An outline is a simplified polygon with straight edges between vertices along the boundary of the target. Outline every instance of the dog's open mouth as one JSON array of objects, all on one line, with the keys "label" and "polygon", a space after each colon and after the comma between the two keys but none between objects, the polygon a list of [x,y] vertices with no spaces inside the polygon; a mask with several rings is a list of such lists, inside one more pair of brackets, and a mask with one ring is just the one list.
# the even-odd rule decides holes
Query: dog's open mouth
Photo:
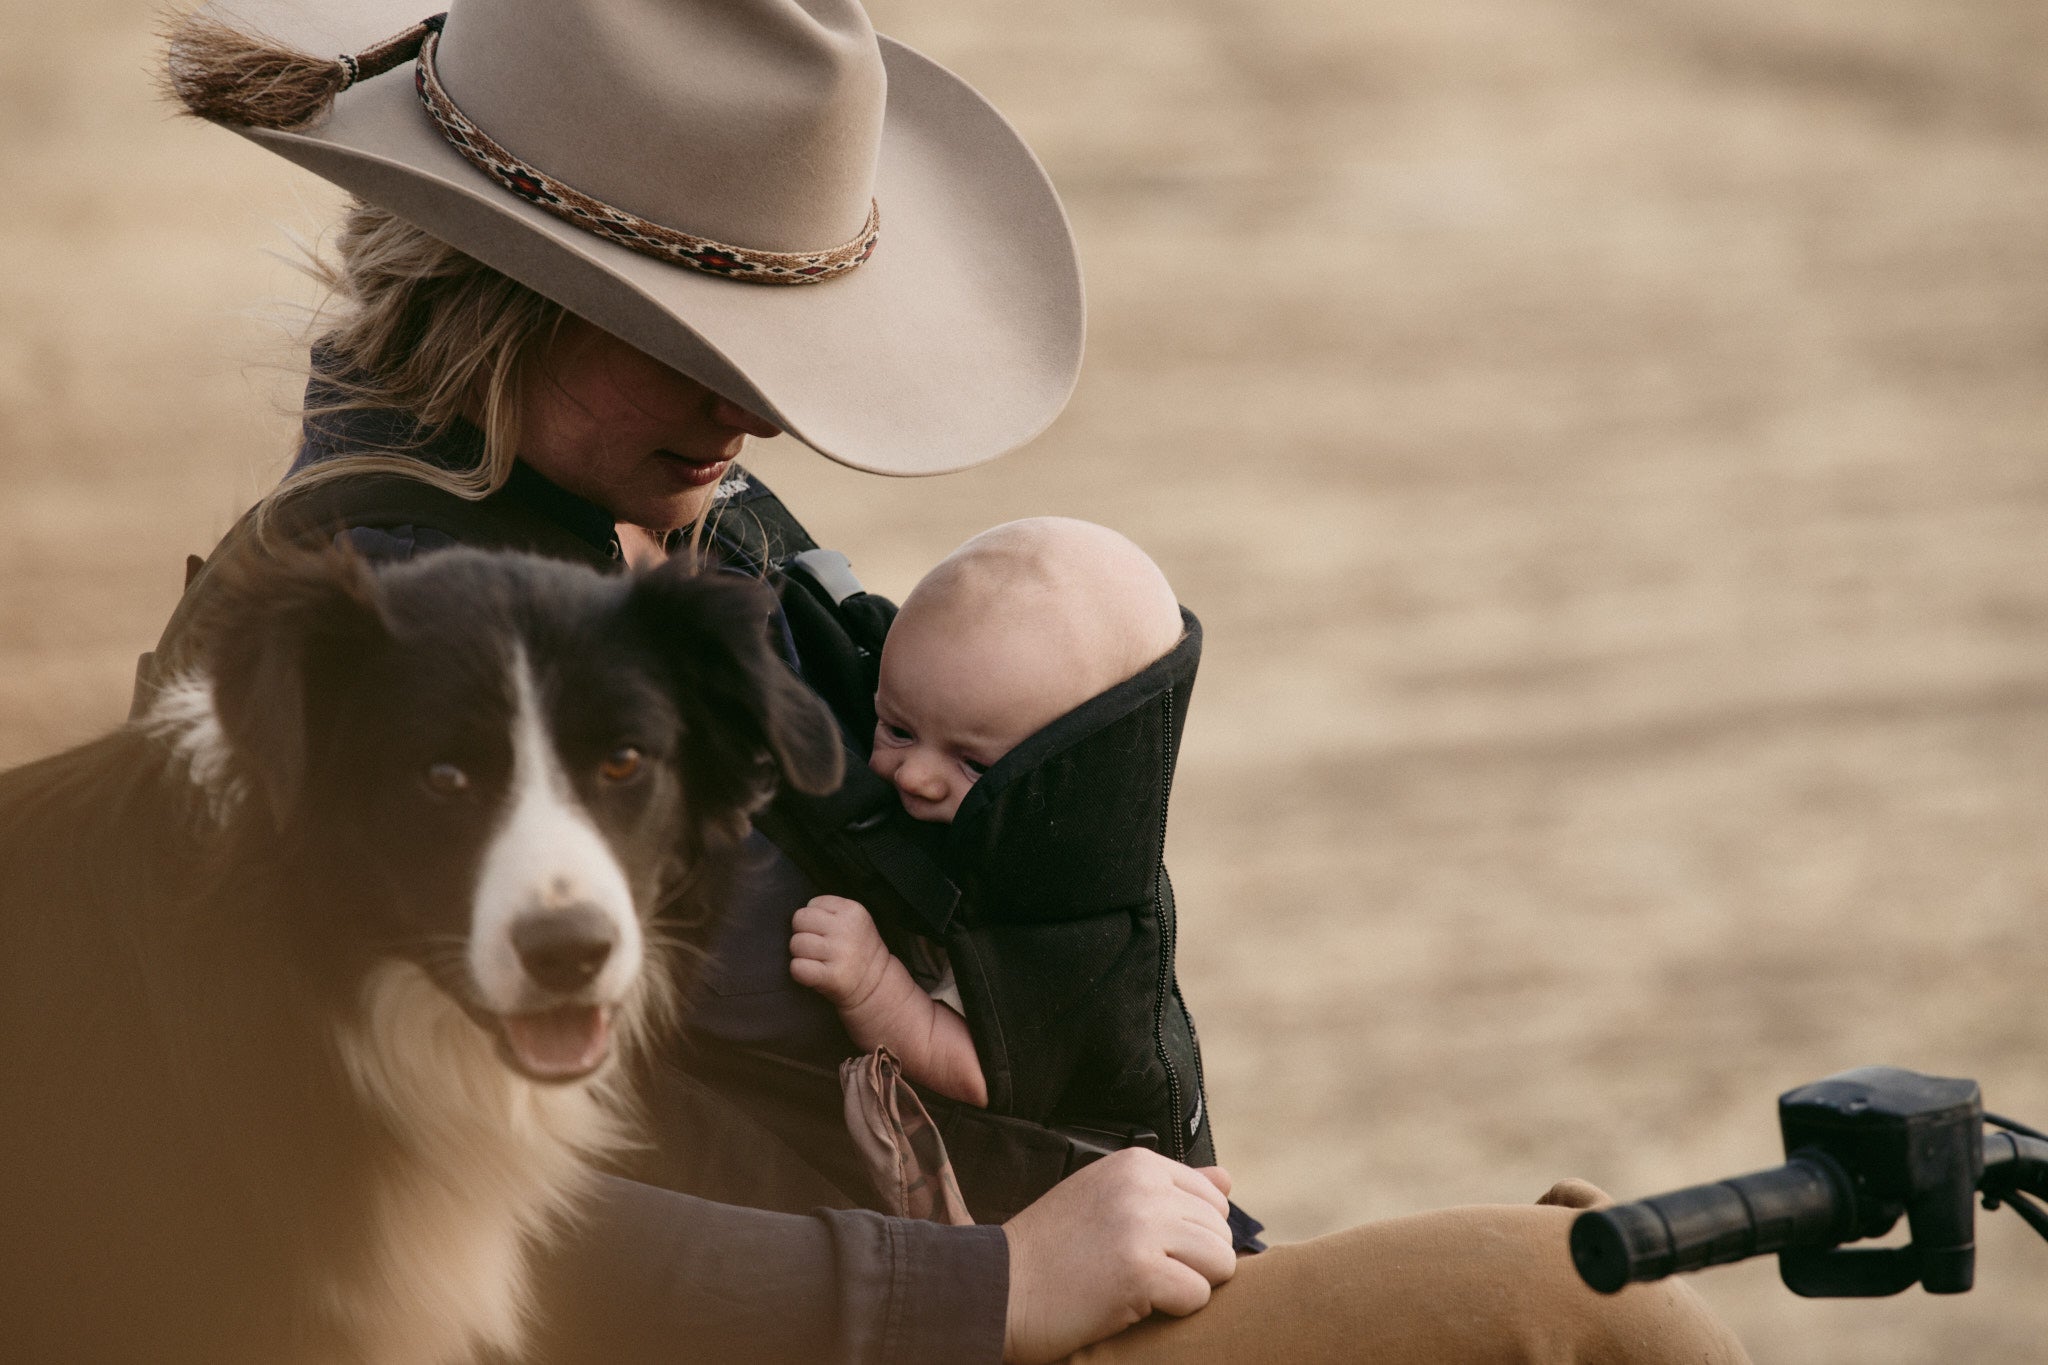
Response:
[{"label": "dog's open mouth", "polygon": [[532,1013],[498,1016],[500,1045],[508,1063],[527,1078],[541,1082],[563,1083],[582,1079],[597,1070],[609,1056],[612,1040],[612,1006],[572,1004]]}]

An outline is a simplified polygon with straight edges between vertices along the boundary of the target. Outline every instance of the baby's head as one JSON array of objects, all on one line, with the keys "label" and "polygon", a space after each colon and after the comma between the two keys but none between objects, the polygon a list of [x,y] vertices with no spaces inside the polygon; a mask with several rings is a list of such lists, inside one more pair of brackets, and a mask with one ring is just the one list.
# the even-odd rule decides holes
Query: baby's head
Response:
[{"label": "baby's head", "polygon": [[1175,595],[1157,566],[1129,540],[1107,528],[1066,518],[1033,518],[1001,525],[966,542],[916,585],[892,626],[882,655],[871,770],[894,784],[907,811],[918,820],[948,823],[980,774],[1021,741],[1086,700],[1134,675],[1172,649],[1183,631]]}]

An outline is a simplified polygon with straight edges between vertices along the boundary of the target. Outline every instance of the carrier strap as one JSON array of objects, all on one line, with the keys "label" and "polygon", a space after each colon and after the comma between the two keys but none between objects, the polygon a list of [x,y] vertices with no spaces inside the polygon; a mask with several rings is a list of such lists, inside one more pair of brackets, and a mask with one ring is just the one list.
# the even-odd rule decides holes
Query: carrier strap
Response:
[{"label": "carrier strap", "polygon": [[755,823],[820,885],[846,884],[849,873],[868,872],[870,895],[876,878],[891,892],[913,931],[930,938],[943,938],[961,899],[959,890],[928,853],[897,825],[899,802],[892,785],[868,772],[859,753],[849,750],[847,775],[836,793],[816,798],[785,791]]},{"label": "carrier strap", "polygon": [[[749,473],[736,491],[721,506],[712,532],[724,556],[775,581],[807,680],[828,699],[847,733],[863,737],[873,731],[872,672],[895,607],[865,591],[843,553],[821,548],[775,494]],[[894,788],[867,770],[862,746],[849,743],[846,778],[836,793],[812,798],[785,790],[756,824],[820,884],[844,884],[849,872],[867,871],[893,894],[911,929],[930,938],[943,937],[959,904],[960,892],[928,852],[903,829]]]},{"label": "carrier strap", "polygon": [[710,524],[711,536],[730,564],[762,575],[780,571],[787,559],[818,547],[805,528],[766,484],[748,470],[731,476],[721,488],[719,502]]}]

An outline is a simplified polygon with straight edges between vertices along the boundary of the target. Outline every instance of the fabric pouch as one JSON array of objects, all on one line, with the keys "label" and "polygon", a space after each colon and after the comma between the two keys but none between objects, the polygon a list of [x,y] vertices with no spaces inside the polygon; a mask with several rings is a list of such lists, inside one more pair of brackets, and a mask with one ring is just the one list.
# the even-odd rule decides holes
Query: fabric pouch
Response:
[{"label": "fabric pouch", "polygon": [[843,1061],[839,1070],[847,1129],[887,1214],[954,1225],[973,1224],[940,1133],[894,1057],[884,1048]]}]

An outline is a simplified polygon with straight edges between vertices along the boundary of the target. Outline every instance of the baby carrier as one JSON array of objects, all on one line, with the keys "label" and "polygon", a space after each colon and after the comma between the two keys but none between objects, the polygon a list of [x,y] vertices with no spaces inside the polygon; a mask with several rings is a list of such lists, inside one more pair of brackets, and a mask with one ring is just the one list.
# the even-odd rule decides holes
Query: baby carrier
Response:
[{"label": "baby carrier", "polygon": [[[833,707],[851,741],[846,783],[827,798],[783,793],[756,823],[813,881],[865,904],[896,956],[911,961],[917,937],[940,944],[951,964],[989,1091],[986,1110],[919,1091],[950,1153],[969,1207],[985,1222],[1009,1217],[1074,1169],[1106,1151],[1138,1144],[1197,1166],[1215,1161],[1196,1033],[1174,975],[1176,909],[1162,857],[1169,790],[1201,644],[1200,624],[1184,610],[1185,636],[1166,656],[1030,736],[978,779],[949,827],[911,821],[890,784],[866,770],[880,652],[896,607],[861,588],[841,554],[819,549],[775,497],[756,482],[723,507],[716,529],[723,552],[771,575],[806,679]],[[689,1063],[723,1087],[754,1093],[757,1115],[807,1153],[801,1113],[831,1112],[838,1080],[822,1069],[699,1039]]]}]

